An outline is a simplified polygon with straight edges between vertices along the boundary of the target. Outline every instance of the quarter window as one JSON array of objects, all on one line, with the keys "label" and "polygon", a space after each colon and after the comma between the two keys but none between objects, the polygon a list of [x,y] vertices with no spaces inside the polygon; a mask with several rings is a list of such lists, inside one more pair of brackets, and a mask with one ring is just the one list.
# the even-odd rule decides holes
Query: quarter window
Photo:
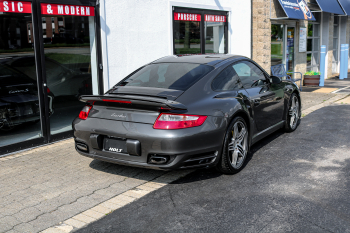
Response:
[{"label": "quarter window", "polygon": [[242,87],[238,76],[236,72],[233,68],[234,67],[230,66],[223,71],[213,80],[212,85],[212,89],[215,91],[230,91]]},{"label": "quarter window", "polygon": [[241,81],[244,88],[248,88],[256,86],[265,85],[267,81],[264,73],[262,70],[252,63],[247,61],[242,61],[244,62],[240,62],[233,65],[233,68],[238,75],[240,80]]}]

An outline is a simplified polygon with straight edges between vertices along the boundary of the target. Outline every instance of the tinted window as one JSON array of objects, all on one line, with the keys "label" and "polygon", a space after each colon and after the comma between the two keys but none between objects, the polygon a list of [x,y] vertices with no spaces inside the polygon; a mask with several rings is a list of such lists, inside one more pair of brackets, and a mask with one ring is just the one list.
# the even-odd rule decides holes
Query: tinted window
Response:
[{"label": "tinted window", "polygon": [[205,65],[194,64],[184,63],[160,63],[158,64],[152,64],[145,67],[140,70],[119,84],[119,86],[130,86],[149,87],[170,89],[181,90],[183,91],[187,89],[212,70],[215,68]]},{"label": "tinted window", "polygon": [[265,76],[262,70],[252,63],[247,61],[242,61],[244,62],[240,62],[233,65],[233,69],[235,70],[239,77],[242,83],[245,88],[249,88],[255,86],[264,85],[267,81]]},{"label": "tinted window", "polygon": [[215,91],[227,91],[232,90],[238,88],[242,87],[241,86],[238,75],[237,74],[233,68],[234,67],[230,66],[223,71],[213,80],[212,85],[212,89]]}]

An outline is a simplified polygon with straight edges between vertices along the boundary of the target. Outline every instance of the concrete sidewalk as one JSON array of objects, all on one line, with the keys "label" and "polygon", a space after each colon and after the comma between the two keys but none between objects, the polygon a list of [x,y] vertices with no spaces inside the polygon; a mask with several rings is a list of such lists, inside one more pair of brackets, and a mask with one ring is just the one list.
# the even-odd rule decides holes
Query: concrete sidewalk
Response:
[{"label": "concrete sidewalk", "polygon": [[[49,229],[45,232],[69,232],[75,228],[79,228],[102,217],[111,212],[187,174],[192,171],[180,171],[166,172],[121,166],[87,158],[80,155],[75,151],[73,139],[68,140],[0,158],[0,232],[38,232]],[[303,93],[303,112],[311,112],[310,108],[320,108],[344,98],[346,95],[326,93]]]}]

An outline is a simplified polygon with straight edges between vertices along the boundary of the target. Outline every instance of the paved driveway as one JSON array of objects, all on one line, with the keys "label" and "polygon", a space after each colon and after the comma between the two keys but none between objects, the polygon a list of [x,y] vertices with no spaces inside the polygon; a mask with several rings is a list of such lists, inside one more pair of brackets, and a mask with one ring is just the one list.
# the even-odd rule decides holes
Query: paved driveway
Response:
[{"label": "paved driveway", "polygon": [[350,232],[350,127],[350,105],[332,105],[318,110],[303,118],[301,125],[296,132],[289,134],[277,132],[253,147],[250,156],[249,162],[243,171],[235,175],[222,175],[213,171],[199,170],[176,182],[166,186],[118,210],[78,231],[79,233],[88,232],[290,232]]}]

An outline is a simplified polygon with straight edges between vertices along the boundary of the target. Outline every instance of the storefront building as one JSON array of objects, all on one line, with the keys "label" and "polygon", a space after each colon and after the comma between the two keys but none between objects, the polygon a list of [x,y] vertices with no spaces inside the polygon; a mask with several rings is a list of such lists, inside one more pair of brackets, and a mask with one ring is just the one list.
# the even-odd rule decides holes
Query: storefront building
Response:
[{"label": "storefront building", "polygon": [[80,95],[93,94],[102,94],[131,72],[143,65],[165,56],[172,55],[233,53],[251,57],[251,24],[251,2],[238,0],[190,0],[179,2],[164,0],[145,1],[133,0],[114,1],[110,0],[42,0],[8,1],[0,0],[0,156],[11,152],[68,138],[73,136],[71,124],[84,105],[78,99]]},{"label": "storefront building", "polygon": [[[267,71],[271,71],[271,66],[284,64],[287,71],[296,72],[300,72],[304,74],[308,71],[320,71],[320,51],[321,45],[325,45],[327,49],[326,60],[326,77],[329,78],[338,74],[340,66],[340,44],[350,44],[349,30],[350,24],[348,13],[350,14],[350,2],[347,0],[267,0],[264,1],[252,0],[253,9],[252,24],[253,29],[252,46],[252,58],[262,65]],[[301,13],[298,17],[297,13]]]}]

